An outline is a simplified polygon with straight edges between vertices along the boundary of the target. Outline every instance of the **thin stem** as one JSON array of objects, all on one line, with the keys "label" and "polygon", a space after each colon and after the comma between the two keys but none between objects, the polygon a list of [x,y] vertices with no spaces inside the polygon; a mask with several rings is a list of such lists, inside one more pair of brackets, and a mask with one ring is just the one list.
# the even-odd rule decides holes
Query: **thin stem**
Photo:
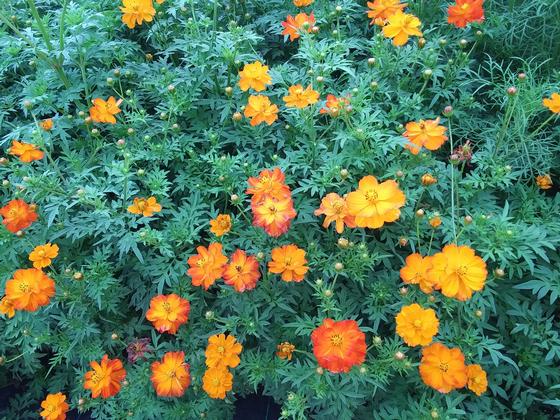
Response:
[{"label": "thin stem", "polygon": [[64,32],[65,18],[67,10],[68,0],[62,0],[64,1],[59,23],[59,42],[60,50],[63,51],[65,46],[64,37]]},{"label": "thin stem", "polygon": [[556,114],[554,113],[546,120],[536,129],[531,133],[529,135],[526,140],[528,140],[535,136],[538,132],[539,133],[542,128],[546,125],[554,118],[558,116],[560,114]]},{"label": "thin stem", "polygon": [[[457,240],[456,228],[455,211],[455,180],[454,174],[455,170],[454,166],[452,162],[450,162],[451,176],[451,206],[452,224],[453,234],[456,244]],[[451,119],[448,119],[448,125],[450,145],[451,151],[450,155],[452,155],[454,150],[453,137],[451,123]]]}]

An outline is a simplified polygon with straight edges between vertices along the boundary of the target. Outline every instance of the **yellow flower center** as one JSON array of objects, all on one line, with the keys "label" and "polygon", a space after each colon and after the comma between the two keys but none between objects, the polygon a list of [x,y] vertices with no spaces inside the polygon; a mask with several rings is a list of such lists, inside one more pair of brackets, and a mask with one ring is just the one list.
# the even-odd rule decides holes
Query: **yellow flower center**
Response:
[{"label": "yellow flower center", "polygon": [[292,259],[289,257],[288,256],[285,260],[284,266],[285,265],[286,267],[290,267],[292,263]]},{"label": "yellow flower center", "polygon": [[44,257],[45,255],[45,251],[41,249],[41,250],[38,251],[38,255],[41,257]]},{"label": "yellow flower center", "polygon": [[217,352],[223,355],[225,351],[225,348],[223,346],[218,346],[217,351]]},{"label": "yellow flower center", "polygon": [[19,284],[19,290],[24,293],[28,293],[30,289],[30,285],[26,282],[24,281]]},{"label": "yellow flower center", "polygon": [[461,277],[465,276],[468,272],[468,267],[466,266],[459,266],[456,271],[456,272],[459,277]]},{"label": "yellow flower center", "polygon": [[343,339],[340,334],[335,334],[330,337],[331,344],[338,347],[342,345]]},{"label": "yellow flower center", "polygon": [[481,381],[479,377],[475,377],[474,379],[473,377],[473,382],[476,384],[480,384]]},{"label": "yellow flower center", "polygon": [[447,372],[449,368],[449,367],[448,363],[444,362],[440,362],[439,369],[444,372]]},{"label": "yellow flower center", "polygon": [[335,202],[333,205],[333,208],[336,214],[340,214],[343,213],[344,207],[344,203],[339,202]]},{"label": "yellow flower center", "polygon": [[220,379],[219,377],[216,377],[212,378],[211,382],[213,386],[218,387],[220,384]]},{"label": "yellow flower center", "polygon": [[278,211],[276,207],[273,205],[272,205],[268,207],[268,209],[270,212],[270,213],[275,215]]},{"label": "yellow flower center", "polygon": [[377,191],[373,190],[368,190],[367,192],[366,190],[365,196],[366,200],[372,202],[378,199],[378,195]]},{"label": "yellow flower center", "polygon": [[418,319],[414,320],[414,325],[416,328],[420,328],[422,325],[422,321]]},{"label": "yellow flower center", "polygon": [[11,218],[15,218],[18,212],[17,213],[17,209],[13,208],[8,211],[8,217]]},{"label": "yellow flower center", "polygon": [[105,379],[105,375],[102,373],[96,372],[95,371],[91,377],[91,381],[97,385]]},{"label": "yellow flower center", "polygon": [[465,11],[469,9],[470,5],[468,3],[464,3],[461,7],[462,10]]},{"label": "yellow flower center", "polygon": [[197,266],[200,267],[204,266],[206,264],[207,260],[204,258],[200,258],[196,263]]},{"label": "yellow flower center", "polygon": [[167,302],[163,302],[162,304],[163,310],[169,314],[171,311],[172,310],[171,305]]},{"label": "yellow flower center", "polygon": [[243,268],[241,265],[237,265],[236,264],[235,269],[238,273],[241,273]]}]

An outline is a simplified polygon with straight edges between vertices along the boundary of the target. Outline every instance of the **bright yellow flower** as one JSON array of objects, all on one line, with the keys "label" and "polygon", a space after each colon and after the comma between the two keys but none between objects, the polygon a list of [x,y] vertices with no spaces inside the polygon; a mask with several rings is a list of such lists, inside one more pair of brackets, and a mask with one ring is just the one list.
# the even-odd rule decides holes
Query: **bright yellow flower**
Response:
[{"label": "bright yellow flower", "polygon": [[424,346],[430,344],[433,338],[438,333],[439,322],[433,309],[425,309],[415,303],[407,306],[404,306],[396,317],[396,332],[405,342],[408,346]]},{"label": "bright yellow flower", "polygon": [[246,91],[251,88],[258,92],[265,90],[267,85],[271,84],[271,78],[268,72],[269,67],[264,65],[258,61],[253,62],[255,63],[246,64],[242,70],[239,73],[240,78],[239,83],[240,88],[242,91]]},{"label": "bright yellow flower", "polygon": [[244,114],[247,118],[251,118],[250,125],[255,126],[264,122],[270,125],[278,119],[278,107],[270,102],[270,100],[267,96],[261,95],[251,95],[248,100],[248,103],[245,108]]},{"label": "bright yellow flower", "polygon": [[319,93],[312,89],[311,85],[304,89],[302,85],[298,84],[290,87],[288,91],[289,94],[283,98],[284,102],[285,102],[287,107],[292,108],[297,108],[301,109],[318,102],[319,98]]},{"label": "bright yellow flower", "polygon": [[141,25],[144,21],[151,22],[156,12],[153,6],[152,0],[122,0],[123,7],[119,7],[123,14],[122,21],[128,28],[133,29],[137,24]]},{"label": "bright yellow flower", "polygon": [[558,93],[552,93],[551,97],[549,98],[544,98],[543,101],[543,105],[548,108],[551,112],[558,114],[560,114],[560,94]]},{"label": "bright yellow flower", "polygon": [[162,205],[158,204],[155,197],[144,198],[140,198],[136,197],[133,201],[133,204],[128,207],[128,212],[135,214],[141,214],[145,217],[149,217],[153,216],[153,214],[162,210]]},{"label": "bright yellow flower", "polygon": [[38,246],[31,252],[29,256],[29,260],[33,262],[33,267],[40,269],[49,266],[54,258],[58,256],[59,248],[57,244],[46,243],[48,244]]},{"label": "bright yellow flower", "polygon": [[401,46],[406,44],[410,36],[422,36],[422,32],[418,29],[422,23],[420,21],[416,16],[399,11],[388,17],[386,26],[383,29],[383,33],[386,38],[391,38],[394,46]]}]

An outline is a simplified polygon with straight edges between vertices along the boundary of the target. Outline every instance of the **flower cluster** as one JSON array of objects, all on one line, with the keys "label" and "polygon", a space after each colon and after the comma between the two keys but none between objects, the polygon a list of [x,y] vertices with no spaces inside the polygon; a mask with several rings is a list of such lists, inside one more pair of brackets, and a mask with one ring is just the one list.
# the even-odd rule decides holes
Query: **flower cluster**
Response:
[{"label": "flower cluster", "polygon": [[204,391],[212,398],[217,399],[225,399],[226,395],[233,387],[233,376],[228,368],[234,368],[238,366],[240,362],[239,355],[243,348],[232,335],[218,334],[208,338],[208,345],[205,352],[207,369],[202,379]]}]

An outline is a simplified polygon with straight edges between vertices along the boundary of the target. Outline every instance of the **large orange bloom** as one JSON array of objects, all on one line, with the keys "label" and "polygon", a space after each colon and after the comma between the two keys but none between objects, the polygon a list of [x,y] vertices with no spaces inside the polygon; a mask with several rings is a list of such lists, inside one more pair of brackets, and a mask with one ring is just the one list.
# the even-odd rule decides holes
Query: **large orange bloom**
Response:
[{"label": "large orange bloom", "polygon": [[231,335],[217,334],[208,338],[208,345],[205,352],[206,364],[209,368],[221,368],[219,367],[227,368],[229,367],[234,368],[238,366],[240,362],[239,354],[241,353],[243,348],[241,344],[237,342],[235,337]]},{"label": "large orange bloom", "polygon": [[473,364],[466,367],[467,377],[467,385],[468,389],[474,392],[478,396],[482,395],[487,389],[488,382],[486,373],[479,364]]},{"label": "large orange bloom", "polygon": [[188,320],[190,309],[190,302],[175,294],[170,294],[168,295],[158,295],[152,298],[150,302],[150,306],[146,314],[146,317],[160,333],[166,332],[170,334],[176,334],[179,327],[187,322]]},{"label": "large orange bloom", "polygon": [[424,346],[430,343],[438,331],[439,322],[433,309],[425,309],[415,303],[407,306],[404,306],[396,317],[396,332],[405,342],[408,346],[415,346],[419,345]]},{"label": "large orange bloom", "polygon": [[[151,22],[156,12],[153,6],[152,0],[122,0],[123,6],[119,8],[122,12],[122,21],[128,28],[133,29],[137,24],[141,25],[144,21]],[[158,1],[158,5],[164,2],[162,1]]]},{"label": "large orange bloom", "polygon": [[418,284],[421,290],[426,294],[432,293],[436,284],[432,283],[428,277],[427,273],[430,268],[432,268],[431,257],[427,256],[423,258],[419,253],[415,253],[408,256],[405,261],[406,265],[400,269],[400,276],[403,281],[408,284]]},{"label": "large orange bloom", "polygon": [[472,22],[482,22],[484,19],[484,13],[483,4],[484,0],[457,0],[455,5],[450,6],[448,9],[448,23],[449,23],[461,28]]},{"label": "large orange bloom", "polygon": [[334,193],[329,193],[323,198],[319,209],[315,210],[314,214],[317,216],[322,215],[326,215],[323,223],[323,227],[327,228],[331,223],[335,223],[336,230],[339,234],[343,232],[345,225],[349,227],[355,227],[354,217],[349,214],[348,207],[345,199]]},{"label": "large orange bloom", "polygon": [[43,159],[44,153],[40,150],[35,145],[14,140],[8,152],[10,154],[18,157],[21,162],[29,163],[33,161]]},{"label": "large orange bloom", "polygon": [[40,307],[50,304],[50,298],[55,295],[55,284],[53,280],[40,270],[35,268],[29,269],[20,269],[15,272],[12,279],[10,279],[6,282],[5,291],[6,298],[10,300],[15,310],[35,311]]},{"label": "large orange bloom", "polygon": [[284,28],[282,35],[289,35],[290,41],[294,41],[300,37],[302,32],[306,32],[310,33],[316,21],[313,12],[309,15],[303,13],[299,13],[294,17],[288,14],[286,21],[281,23]]},{"label": "large orange bloom", "polygon": [[216,368],[210,368],[206,370],[202,379],[203,383],[203,389],[208,395],[210,397],[214,399],[225,399],[226,393],[232,389],[233,383],[233,376],[225,367],[218,367]]},{"label": "large orange bloom", "polygon": [[440,343],[434,343],[422,350],[422,357],[419,368],[420,374],[424,383],[442,393],[447,393],[455,389],[463,388],[467,383],[467,370],[464,361],[464,356],[460,349],[456,348],[451,349]]},{"label": "large orange bloom", "polygon": [[133,204],[127,208],[128,212],[135,214],[140,214],[145,217],[150,217],[154,215],[154,213],[162,211],[162,206],[158,203],[155,197],[152,196],[146,199],[146,198],[135,197],[133,200]]},{"label": "large orange bloom", "polygon": [[471,298],[473,291],[479,291],[484,287],[487,276],[487,271],[485,261],[475,254],[474,250],[467,246],[458,246],[454,244],[450,244],[445,246],[441,252],[434,255],[431,259],[432,267],[428,271],[428,281],[437,285],[445,296],[455,298],[459,300],[464,301]]},{"label": "large orange bloom", "polygon": [[187,262],[190,267],[186,273],[192,278],[192,284],[196,286],[202,286],[206,291],[218,279],[222,277],[228,259],[222,252],[222,245],[219,243],[211,243],[207,248],[203,246],[196,247],[198,254],[190,257]]},{"label": "large orange bloom", "polygon": [[184,360],[185,356],[184,352],[166,352],[161,361],[156,361],[152,363],[151,368],[152,374],[150,378],[158,396],[169,397],[179,397],[183,395],[190,384],[191,380],[189,366]]},{"label": "large orange bloom", "polygon": [[296,217],[297,213],[293,207],[293,202],[290,196],[283,199],[278,200],[268,196],[260,202],[256,203],[253,201],[251,206],[254,218],[253,223],[255,226],[262,227],[269,236],[277,237],[287,232],[290,226],[292,219]]},{"label": "large orange bloom", "polygon": [[386,24],[383,28],[383,35],[387,38],[391,38],[394,46],[404,46],[408,41],[410,36],[422,36],[422,32],[418,29],[422,22],[414,15],[403,13],[402,11],[398,11],[387,18]]},{"label": "large orange bloom", "polygon": [[[93,105],[89,111],[92,121],[100,123],[106,123],[115,124],[116,120],[115,115],[121,112],[119,106],[122,101],[120,98],[117,102],[112,95],[107,101],[100,98],[97,98],[92,101]],[[133,1],[138,1],[136,0],[130,0]],[[151,0],[149,0],[151,4]]]},{"label": "large orange bloom", "polygon": [[407,6],[407,3],[400,3],[400,0],[375,0],[372,2],[366,2],[369,9],[367,13],[368,17],[372,19],[371,24],[375,24],[379,26],[383,26],[388,18],[396,13],[396,12],[401,11]]},{"label": "large orange bloom", "polygon": [[271,255],[272,259],[268,264],[268,269],[270,273],[281,274],[282,281],[291,282],[301,282],[309,269],[305,256],[305,251],[292,244],[272,249]]},{"label": "large orange bloom", "polygon": [[422,147],[433,151],[439,149],[445,142],[448,138],[445,134],[447,128],[443,126],[439,125],[439,117],[434,120],[421,120],[418,122],[409,122],[406,126],[406,131],[402,134],[411,142],[404,146],[414,154],[418,154]]},{"label": "large orange bloom", "polygon": [[288,108],[295,108],[302,109],[310,105],[317,103],[319,99],[319,93],[313,89],[311,85],[306,88],[299,84],[288,87],[288,95],[283,97],[283,100]]},{"label": "large orange bloom", "polygon": [[311,337],[314,355],[317,359],[320,366],[334,373],[349,372],[351,368],[364,362],[366,354],[366,347],[365,334],[360,330],[356,321],[352,320],[335,321],[329,318],[323,320],[323,323],[312,332]]},{"label": "large orange bloom", "polygon": [[393,180],[389,180],[379,183],[375,177],[370,175],[364,177],[360,180],[358,190],[348,194],[346,201],[350,215],[355,217],[355,224],[359,227],[378,228],[382,226],[387,222],[392,222],[396,220],[400,217],[400,207],[404,206],[405,200],[405,195],[399,188],[397,182]]},{"label": "large orange bloom", "polygon": [[27,228],[38,218],[34,205],[29,205],[19,198],[11,201],[5,206],[0,209],[0,214],[3,218],[2,222],[6,227],[7,230],[14,233]]},{"label": "large orange bloom", "polygon": [[96,361],[91,361],[89,366],[93,369],[85,373],[84,380],[84,389],[88,389],[91,390],[92,398],[97,398],[100,396],[105,399],[115,395],[121,390],[121,383],[124,379],[126,375],[126,371],[123,367],[122,362],[118,359],[109,359],[108,355],[104,355],[100,363]]},{"label": "large orange bloom", "polygon": [[244,113],[245,117],[251,118],[250,125],[255,126],[264,122],[269,125],[278,119],[278,113],[279,109],[276,105],[271,103],[270,99],[266,96],[262,95],[251,95],[245,108]]},{"label": "large orange bloom", "polygon": [[248,256],[243,250],[237,249],[231,256],[230,262],[226,267],[223,275],[225,283],[233,286],[237,292],[242,292],[254,289],[260,277],[259,264],[257,260],[254,256]]},{"label": "large orange bloom", "polygon": [[265,90],[267,85],[271,84],[271,78],[268,72],[269,68],[258,61],[245,65],[244,67],[239,73],[240,78],[239,83],[240,88],[242,91],[246,91],[251,88],[258,92]]},{"label": "large orange bloom", "polygon": [[280,168],[277,167],[271,170],[267,169],[262,170],[257,177],[250,177],[248,180],[249,187],[246,191],[246,193],[252,195],[252,200],[257,203],[267,196],[278,199],[283,199],[290,196],[290,189],[285,183],[285,176]]},{"label": "large orange bloom", "polygon": [[41,417],[46,420],[66,420],[66,414],[69,410],[69,406],[66,400],[66,396],[60,392],[54,394],[48,394],[45,399],[41,403],[41,408],[43,409],[40,413]]},{"label": "large orange bloom", "polygon": [[56,244],[47,243],[47,244],[42,245],[35,247],[33,251],[29,255],[29,260],[33,262],[33,266],[36,268],[41,269],[50,265],[53,259],[58,256],[59,248]]}]

